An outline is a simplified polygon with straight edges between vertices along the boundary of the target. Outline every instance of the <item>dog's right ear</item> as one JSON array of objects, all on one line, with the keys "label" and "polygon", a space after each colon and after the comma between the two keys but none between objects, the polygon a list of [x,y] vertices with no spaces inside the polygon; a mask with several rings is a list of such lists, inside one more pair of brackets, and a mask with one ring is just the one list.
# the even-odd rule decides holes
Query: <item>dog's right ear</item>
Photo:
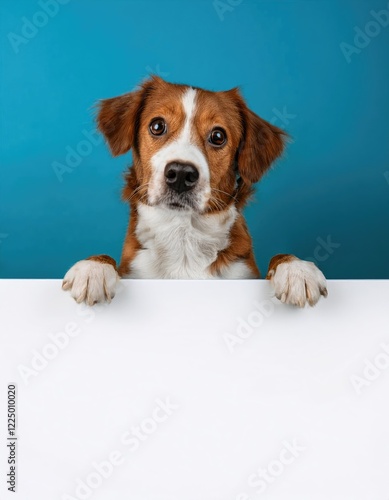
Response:
[{"label": "dog's right ear", "polygon": [[147,95],[159,81],[158,77],[153,77],[145,82],[138,90],[116,97],[103,100],[99,102],[98,106],[97,123],[99,129],[105,137],[113,156],[117,156],[128,152],[134,144],[136,137],[136,129],[138,122],[138,117]]}]

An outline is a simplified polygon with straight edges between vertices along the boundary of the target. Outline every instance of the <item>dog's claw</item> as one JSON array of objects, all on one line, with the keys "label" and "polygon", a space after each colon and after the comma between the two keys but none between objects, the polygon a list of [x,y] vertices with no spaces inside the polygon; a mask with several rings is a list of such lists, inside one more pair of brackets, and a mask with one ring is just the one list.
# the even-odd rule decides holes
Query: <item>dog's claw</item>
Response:
[{"label": "dog's claw", "polygon": [[70,287],[71,287],[69,282],[64,280],[62,283],[62,289],[65,290],[65,291],[70,289]]}]

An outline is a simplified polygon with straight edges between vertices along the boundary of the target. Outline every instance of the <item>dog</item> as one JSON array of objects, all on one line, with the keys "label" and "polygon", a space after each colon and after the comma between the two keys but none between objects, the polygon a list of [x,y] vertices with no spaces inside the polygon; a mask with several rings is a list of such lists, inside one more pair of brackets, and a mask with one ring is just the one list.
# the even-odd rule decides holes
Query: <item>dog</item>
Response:
[{"label": "dog", "polygon": [[[62,289],[68,290],[78,303],[85,302],[90,305],[100,302],[111,302],[119,278],[163,279],[245,279],[260,278],[260,273],[255,261],[252,242],[242,211],[253,192],[253,187],[282,153],[287,135],[284,131],[261,118],[248,108],[238,88],[225,91],[214,92],[186,85],[170,83],[157,76],[152,76],[133,91],[120,96],[103,100],[98,104],[97,127],[104,136],[113,156],[123,155],[132,149],[133,163],[126,174],[123,198],[130,204],[130,218],[119,267],[111,256],[103,255],[93,256],[78,262],[65,274]],[[326,279],[320,270],[312,263],[288,254],[280,254],[271,259],[266,277],[274,287],[275,295],[282,302],[301,307],[315,305],[321,296],[327,297]]]}]

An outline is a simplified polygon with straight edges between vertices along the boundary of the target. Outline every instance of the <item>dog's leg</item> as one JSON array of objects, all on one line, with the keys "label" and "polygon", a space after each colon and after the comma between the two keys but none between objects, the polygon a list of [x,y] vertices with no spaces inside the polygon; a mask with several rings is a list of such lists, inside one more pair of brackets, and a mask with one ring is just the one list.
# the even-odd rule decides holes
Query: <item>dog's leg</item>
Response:
[{"label": "dog's leg", "polygon": [[110,302],[115,294],[116,285],[119,279],[115,260],[107,255],[97,255],[78,262],[69,269],[64,278],[62,286],[63,290],[70,290],[71,295],[75,299],[77,303],[85,302],[91,306],[99,302]]},{"label": "dog's leg", "polygon": [[327,296],[326,280],[322,272],[312,262],[301,260],[292,255],[282,254],[273,257],[270,262],[268,272],[266,278],[270,281],[274,288],[276,297],[284,303],[292,304],[300,307],[304,307],[306,303],[313,306],[317,303],[321,295],[325,297]]}]

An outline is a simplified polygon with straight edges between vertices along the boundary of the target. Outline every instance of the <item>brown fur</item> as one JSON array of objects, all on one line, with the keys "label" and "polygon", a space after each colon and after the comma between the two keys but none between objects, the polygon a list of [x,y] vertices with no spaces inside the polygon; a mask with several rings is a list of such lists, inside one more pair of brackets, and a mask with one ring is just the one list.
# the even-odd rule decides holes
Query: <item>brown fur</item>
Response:
[{"label": "brown fur", "polygon": [[123,247],[121,261],[119,268],[119,275],[124,276],[128,273],[130,266],[131,261],[134,259],[137,253],[141,248],[141,246],[135,235],[138,217],[137,210],[133,208],[131,215],[127,232]]},{"label": "brown fur", "polygon": [[298,258],[293,255],[289,254],[279,254],[271,258],[269,265],[268,270],[266,277],[267,280],[271,279],[273,275],[274,275],[279,264],[290,262]]},{"label": "brown fur", "polygon": [[230,238],[230,246],[219,253],[217,259],[211,266],[211,273],[218,276],[221,272],[222,268],[240,260],[244,261],[252,271],[254,275],[258,278],[260,277],[260,273],[255,261],[252,245],[252,241],[247,228],[244,218],[240,215],[231,229]]},{"label": "brown fur", "polygon": [[102,254],[102,255],[91,256],[84,260],[90,260],[98,262],[104,264],[111,264],[115,269],[116,270],[117,269],[117,265],[115,259],[107,255]]}]

